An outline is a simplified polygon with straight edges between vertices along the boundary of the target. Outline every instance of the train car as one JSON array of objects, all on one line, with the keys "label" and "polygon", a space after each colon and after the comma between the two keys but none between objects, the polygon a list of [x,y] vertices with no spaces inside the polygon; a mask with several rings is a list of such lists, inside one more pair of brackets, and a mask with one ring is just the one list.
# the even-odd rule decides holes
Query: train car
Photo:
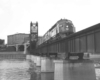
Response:
[{"label": "train car", "polygon": [[43,37],[43,42],[47,43],[45,42],[50,41],[58,39],[64,38],[73,33],[75,33],[75,28],[72,22],[73,21],[71,21],[67,19],[60,19],[60,20],[56,22],[52,28],[47,31]]},{"label": "train car", "polygon": [[58,27],[57,25],[58,29],[57,28],[58,33],[66,33],[64,34],[71,32],[69,33],[74,33],[75,32],[75,28],[72,22],[72,21],[66,19],[62,19],[57,22]]},{"label": "train car", "polygon": [[[71,34],[75,33],[75,28],[72,22],[73,21],[71,21],[67,19],[61,19],[59,20],[46,32],[42,38],[43,42],[42,40],[42,44],[41,42],[39,46],[37,46],[37,52],[43,55],[49,56],[52,55],[58,55],[59,52],[60,54],[63,53],[65,54],[66,48],[67,47],[66,44],[67,43],[66,40],[64,41],[61,40],[64,39],[70,35]],[[62,43],[59,43],[60,42]]]}]

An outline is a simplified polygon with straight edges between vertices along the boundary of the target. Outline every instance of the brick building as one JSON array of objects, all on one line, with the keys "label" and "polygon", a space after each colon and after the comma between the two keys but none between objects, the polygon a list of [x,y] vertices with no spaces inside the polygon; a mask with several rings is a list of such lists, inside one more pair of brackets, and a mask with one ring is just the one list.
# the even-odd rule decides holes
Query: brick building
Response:
[{"label": "brick building", "polygon": [[8,35],[7,38],[7,46],[11,47],[11,46],[15,47],[16,51],[23,51],[24,49],[24,43],[28,41],[29,41],[29,34],[21,33],[16,33],[18,34]]},{"label": "brick building", "polygon": [[8,35],[7,40],[7,44],[10,45],[23,44],[26,40],[27,39],[28,41],[29,35],[30,34],[20,33],[16,33],[18,34]]}]

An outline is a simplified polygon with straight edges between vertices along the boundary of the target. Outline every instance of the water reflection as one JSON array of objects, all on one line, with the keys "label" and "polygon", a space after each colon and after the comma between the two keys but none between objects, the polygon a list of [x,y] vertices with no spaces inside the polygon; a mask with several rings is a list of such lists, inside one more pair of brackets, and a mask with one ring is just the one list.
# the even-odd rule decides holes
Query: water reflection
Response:
[{"label": "water reflection", "polygon": [[94,67],[95,67],[96,79],[96,80],[100,80],[100,62],[95,62]]},{"label": "water reflection", "polygon": [[2,60],[4,61],[0,61],[0,80],[30,80],[30,76],[29,69],[30,67],[29,62],[24,60],[24,61],[10,60]]}]

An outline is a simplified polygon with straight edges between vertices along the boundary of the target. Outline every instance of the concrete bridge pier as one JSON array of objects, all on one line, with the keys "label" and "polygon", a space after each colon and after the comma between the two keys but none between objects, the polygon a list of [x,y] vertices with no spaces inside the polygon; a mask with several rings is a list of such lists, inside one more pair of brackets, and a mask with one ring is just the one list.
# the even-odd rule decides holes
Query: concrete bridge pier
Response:
[{"label": "concrete bridge pier", "polygon": [[93,62],[94,61],[88,60],[66,60],[68,61],[60,60],[55,60],[54,63],[54,80],[96,80],[95,69]]},{"label": "concrete bridge pier", "polygon": [[29,42],[25,43],[24,44],[24,49],[23,53],[26,54],[28,53],[27,49],[29,46]]},{"label": "concrete bridge pier", "polygon": [[41,57],[37,56],[33,56],[32,54],[31,59],[34,63],[35,63],[37,67],[41,66]]},{"label": "concrete bridge pier", "polygon": [[41,60],[41,72],[54,72],[54,64],[52,59],[47,59],[49,58],[42,57]]},{"label": "concrete bridge pier", "polygon": [[45,57],[42,57],[41,60],[41,80],[54,80],[54,64],[52,59],[49,59]]},{"label": "concrete bridge pier", "polygon": [[25,42],[24,46],[24,50],[23,53],[26,54],[27,54],[27,44]]},{"label": "concrete bridge pier", "polygon": [[14,46],[16,47],[16,51],[19,51],[19,45],[17,44]]},{"label": "concrete bridge pier", "polygon": [[26,55],[26,59],[29,60],[31,60],[31,55]]}]

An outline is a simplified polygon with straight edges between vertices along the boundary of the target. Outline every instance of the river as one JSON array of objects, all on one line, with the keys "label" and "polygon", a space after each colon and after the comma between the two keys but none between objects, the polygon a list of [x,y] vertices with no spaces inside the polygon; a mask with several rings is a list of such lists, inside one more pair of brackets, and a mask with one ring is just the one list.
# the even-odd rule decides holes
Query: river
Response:
[{"label": "river", "polygon": [[[11,59],[13,60],[1,60],[0,63],[0,80],[31,80],[30,68],[30,64],[29,61],[25,60],[17,60]],[[31,69],[32,69],[32,68],[31,67]]]}]

